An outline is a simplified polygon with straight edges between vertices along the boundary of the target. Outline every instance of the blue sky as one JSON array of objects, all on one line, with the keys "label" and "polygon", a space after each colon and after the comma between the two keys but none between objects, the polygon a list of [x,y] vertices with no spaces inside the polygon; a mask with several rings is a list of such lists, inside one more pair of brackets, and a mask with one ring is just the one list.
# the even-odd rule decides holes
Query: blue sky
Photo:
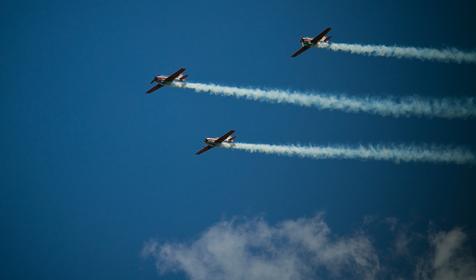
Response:
[{"label": "blue sky", "polygon": [[[300,36],[314,35],[330,25],[335,42],[398,45],[475,50],[473,1],[438,2],[432,1],[247,1],[218,1],[3,1],[0,10],[2,43],[0,47],[1,115],[0,200],[2,279],[187,279],[182,273],[157,274],[152,262],[139,257],[145,241],[153,238],[161,242],[185,242],[194,240],[217,222],[235,217],[262,217],[271,224],[325,212],[325,221],[335,234],[347,236],[362,226],[365,217],[396,218],[405,225],[416,225],[414,231],[426,233],[429,226],[446,231],[460,226],[469,237],[466,249],[474,254],[476,250],[474,213],[476,176],[473,166],[393,163],[351,160],[313,160],[270,156],[218,149],[199,157],[193,156],[205,136],[217,136],[231,129],[237,130],[237,140],[252,143],[297,144],[433,143],[466,146],[476,151],[475,121],[416,118],[388,118],[364,114],[352,114],[210,96],[173,88],[165,88],[153,95],[145,95],[150,79],[158,73],[167,74],[186,66],[190,81],[218,83],[228,85],[346,93],[357,96],[372,95],[451,97],[474,96],[476,66],[367,57],[313,49],[294,60],[288,56],[297,49]],[[390,242],[390,234],[375,230],[375,241]]]}]

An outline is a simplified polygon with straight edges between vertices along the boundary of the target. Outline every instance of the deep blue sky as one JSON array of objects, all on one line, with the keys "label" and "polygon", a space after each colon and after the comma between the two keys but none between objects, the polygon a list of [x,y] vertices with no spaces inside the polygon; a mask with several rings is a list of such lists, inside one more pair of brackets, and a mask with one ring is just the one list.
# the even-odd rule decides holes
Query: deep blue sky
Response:
[{"label": "deep blue sky", "polygon": [[[363,114],[351,114],[209,96],[172,88],[165,88],[153,95],[144,94],[153,75],[169,73],[186,66],[191,81],[218,83],[228,85],[297,89],[365,95],[475,96],[476,66],[366,57],[313,49],[296,59],[288,57],[297,49],[300,35],[314,35],[330,25],[335,42],[401,45],[442,48],[452,46],[467,50],[476,48],[474,1],[189,1],[7,1],[0,3],[0,62],[1,105],[0,175],[1,279],[158,279],[153,264],[138,257],[142,244],[151,237],[163,240],[189,240],[222,218],[262,215],[270,222],[312,215],[323,210],[333,231],[344,234],[352,232],[365,216],[394,217],[409,223],[434,223],[443,229],[461,225],[471,236],[471,251],[475,251],[476,172],[474,166],[464,166],[332,160],[314,160],[269,156],[217,149],[200,157],[193,156],[205,136],[217,136],[231,129],[237,130],[238,140],[251,143],[304,144],[430,143],[464,145],[476,150],[475,121],[410,118],[386,118]],[[182,275],[164,275],[165,280]]]}]

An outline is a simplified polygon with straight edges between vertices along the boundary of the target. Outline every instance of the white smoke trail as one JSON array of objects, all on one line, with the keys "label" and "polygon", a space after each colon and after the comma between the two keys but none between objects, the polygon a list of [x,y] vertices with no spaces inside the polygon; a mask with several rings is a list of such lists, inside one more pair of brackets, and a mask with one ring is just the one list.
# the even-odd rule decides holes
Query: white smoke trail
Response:
[{"label": "white smoke trail", "polygon": [[214,95],[221,95],[273,103],[284,103],[330,110],[338,110],[346,112],[362,112],[387,116],[399,117],[404,116],[417,116],[446,118],[450,119],[455,118],[467,118],[476,116],[476,103],[474,98],[450,99],[451,98],[436,99],[415,97],[393,98],[363,97],[351,97],[343,95],[317,94],[306,94],[273,89],[269,90],[223,86],[214,84],[192,83],[188,82],[184,83],[174,82],[173,86],[184,88],[191,89],[197,92],[205,92]]},{"label": "white smoke trail", "polygon": [[375,45],[348,44],[342,43],[321,43],[315,46],[319,48],[323,48],[332,50],[372,56],[390,57],[399,58],[411,58],[415,59],[437,61],[451,63],[449,62],[462,63],[476,63],[476,51],[466,52],[453,48],[440,50],[438,49],[426,48],[404,47],[393,46]]},{"label": "white smoke trail", "polygon": [[220,147],[231,149],[246,151],[252,153],[260,153],[318,159],[351,159],[392,161],[397,163],[402,162],[420,162],[443,163],[466,164],[475,163],[476,157],[470,150],[456,147],[434,146],[393,145],[387,146],[380,145],[372,146],[357,146],[353,147],[345,146],[307,146],[285,145],[254,144],[244,143],[222,143]]}]

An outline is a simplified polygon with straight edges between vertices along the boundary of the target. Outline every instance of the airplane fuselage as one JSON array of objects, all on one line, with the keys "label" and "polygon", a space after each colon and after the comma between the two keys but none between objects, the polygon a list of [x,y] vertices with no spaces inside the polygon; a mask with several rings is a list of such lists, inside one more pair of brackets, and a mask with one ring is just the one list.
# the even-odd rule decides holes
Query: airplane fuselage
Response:
[{"label": "airplane fuselage", "polygon": [[[301,46],[310,46],[314,45],[312,43],[313,38],[309,37],[302,37],[300,41],[301,42]],[[330,36],[323,36],[317,43],[317,45],[323,43],[328,43],[330,38]]]},{"label": "airplane fuselage", "polygon": [[[212,146],[216,146],[218,144],[222,144],[220,143],[216,143],[216,142],[218,138],[205,138],[204,141],[205,144]],[[233,143],[234,141],[234,137],[230,136],[226,138],[222,143]]]},{"label": "airplane fuselage", "polygon": [[[154,77],[153,81],[159,83],[164,84],[168,84],[172,83],[172,81],[168,82],[163,82],[169,77],[167,76],[159,75],[155,77]],[[182,74],[181,74],[176,78],[175,77],[174,81],[185,81],[185,80],[187,76]]]}]

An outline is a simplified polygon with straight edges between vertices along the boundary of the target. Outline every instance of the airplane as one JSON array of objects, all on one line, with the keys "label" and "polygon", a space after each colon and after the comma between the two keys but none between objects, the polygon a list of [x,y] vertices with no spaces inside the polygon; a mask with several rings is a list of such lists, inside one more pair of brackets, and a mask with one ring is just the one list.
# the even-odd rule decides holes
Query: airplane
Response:
[{"label": "airplane", "polygon": [[300,41],[302,47],[294,53],[293,53],[291,57],[295,57],[299,55],[310,48],[316,45],[318,45],[322,43],[328,43],[331,37],[326,35],[332,30],[330,29],[332,28],[328,27],[318,35],[317,36],[313,38],[307,37],[302,37]]},{"label": "airplane", "polygon": [[153,87],[149,89],[146,93],[149,94],[157,90],[166,85],[170,85],[173,81],[185,81],[185,79],[189,76],[181,74],[187,69],[183,68],[180,68],[179,70],[172,74],[168,76],[159,75],[154,77],[150,83],[152,83],[151,84],[155,82],[158,84]]},{"label": "airplane", "polygon": [[231,130],[219,138],[206,138],[204,139],[204,143],[208,145],[204,147],[195,154],[199,155],[217,146],[221,145],[221,143],[234,143],[235,137],[236,136],[230,136],[236,131],[232,130]]}]

